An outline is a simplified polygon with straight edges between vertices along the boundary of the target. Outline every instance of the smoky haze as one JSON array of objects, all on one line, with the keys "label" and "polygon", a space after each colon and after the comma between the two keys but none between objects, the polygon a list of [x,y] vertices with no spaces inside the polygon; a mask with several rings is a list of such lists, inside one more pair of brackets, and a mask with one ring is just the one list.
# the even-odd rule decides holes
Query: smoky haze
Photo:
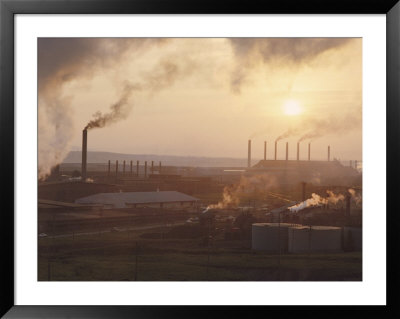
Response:
[{"label": "smoky haze", "polygon": [[284,63],[286,67],[290,67],[295,70],[304,64],[308,63],[324,52],[337,49],[345,45],[349,42],[349,38],[267,38],[263,39],[257,38],[229,38],[231,44],[238,63],[236,68],[231,78],[231,88],[233,92],[240,93],[242,87],[246,81],[250,70],[263,64],[276,65],[280,65]]},{"label": "smoky haze", "polygon": [[[74,129],[73,120],[73,111],[70,106],[71,96],[65,96],[63,90],[66,84],[83,78],[88,79],[108,68],[121,62],[129,50],[141,54],[154,47],[168,43],[169,39],[159,39],[155,38],[147,39],[128,39],[60,38],[40,38],[38,42],[38,64],[39,114],[39,178],[43,178],[50,173],[52,167],[60,163],[68,153]],[[126,81],[120,85],[124,87],[117,101],[110,106],[109,112],[97,111],[87,125],[86,129],[100,128],[127,118],[131,111],[132,107],[131,99],[134,92],[145,90],[154,93],[171,85],[180,76],[189,74],[193,67],[188,61],[182,68],[172,59],[164,58],[156,65],[155,69],[148,73],[143,75],[139,83],[132,84]]]},{"label": "smoky haze", "polygon": [[110,106],[110,112],[104,114],[99,111],[93,115],[94,119],[89,122],[84,129],[102,128],[113,123],[115,123],[128,117],[132,108],[132,103],[129,102],[133,92],[138,91],[145,90],[153,94],[174,84],[175,80],[190,73],[188,68],[184,68],[173,61],[167,60],[161,60],[152,71],[143,75],[143,79],[141,83],[134,84],[126,83],[119,100]]},{"label": "smoky haze", "polygon": [[[239,92],[251,72],[256,76],[273,76],[277,81],[271,92],[281,89],[281,82],[287,83],[286,76],[292,77],[303,71],[302,66],[308,65],[324,52],[336,50],[345,46],[352,39],[321,38],[227,39],[171,39],[119,38],[39,38],[38,43],[38,137],[39,177],[43,178],[50,173],[52,167],[62,162],[70,150],[72,143],[79,145],[81,129],[87,125],[88,129],[101,128],[128,118],[144,131],[148,128],[143,125],[144,107],[155,106],[154,120],[159,122],[160,127],[167,125],[163,114],[168,114],[177,129],[162,128],[168,133],[159,138],[164,139],[157,151],[172,154],[216,153],[222,150],[220,146],[212,148],[204,141],[206,134],[221,137],[207,140],[226,146],[231,142],[218,133],[222,128],[230,130],[224,136],[239,135],[232,111],[239,117],[243,108],[248,108],[253,121],[257,120],[248,105],[258,105],[266,96],[273,97],[263,82],[255,83],[254,88],[260,94],[244,91],[239,97],[234,91]],[[102,146],[94,145],[101,142],[93,135],[91,146],[109,149],[116,147],[110,140],[112,134],[101,140]],[[303,86],[310,87],[328,64],[322,63],[316,67],[317,72]],[[186,114],[200,118],[207,123],[207,130],[196,128],[201,121],[185,121]],[[343,50],[354,57],[354,52],[359,52],[358,40]],[[149,140],[144,139],[135,146],[148,153]],[[243,135],[252,130],[256,126],[243,121]],[[345,59],[341,51],[331,58],[333,62]],[[190,145],[179,137],[194,134]],[[296,136],[314,133],[308,130],[301,129]],[[136,117],[130,116],[135,105],[139,108]],[[286,128],[281,126],[279,130],[273,129],[275,137]],[[194,76],[190,81],[174,84],[189,76]],[[332,83],[328,81],[323,87],[330,91]],[[283,62],[286,68],[285,73],[279,73]],[[152,98],[160,91],[165,89],[169,91]],[[340,75],[348,72],[348,68],[342,68]],[[160,110],[165,104],[169,110]],[[121,140],[120,148],[126,147]],[[218,120],[222,113],[224,120]],[[353,59],[351,66],[358,60]],[[89,90],[81,89],[92,86]],[[125,124],[120,127],[129,127]]]},{"label": "smoky haze", "polygon": [[362,117],[361,106],[356,108],[354,112],[350,112],[343,114],[339,114],[328,116],[325,118],[315,118],[311,119],[304,124],[307,129],[303,131],[303,135],[299,138],[299,142],[309,139],[314,139],[333,134],[338,135],[342,135],[351,132],[355,130],[361,129],[362,123]]},{"label": "smoky haze", "polygon": [[128,50],[144,51],[148,47],[162,43],[166,40],[158,39],[106,39],[84,38],[38,38],[38,45],[38,138],[39,179],[43,178],[50,173],[52,167],[60,163],[69,152],[70,142],[74,132],[73,110],[70,105],[71,96],[64,95],[64,88],[66,84],[84,78],[89,79],[105,68],[111,66],[122,58]]},{"label": "smoky haze", "polygon": [[298,135],[301,131],[301,128],[297,127],[298,128],[291,128],[289,129],[284,133],[276,138],[275,142],[277,142],[283,139]]},{"label": "smoky haze", "polygon": [[128,116],[131,110],[131,105],[129,104],[129,100],[134,90],[140,90],[140,86],[134,85],[126,84],[124,88],[121,96],[119,100],[110,106],[110,112],[104,114],[99,111],[93,115],[94,119],[93,119],[86,125],[85,129],[102,128],[112,123],[114,123],[124,119]]},{"label": "smoky haze", "polygon": [[[299,142],[306,140],[312,140],[330,135],[342,135],[362,128],[362,115],[361,106],[351,108],[348,112],[340,113],[333,113],[327,114],[323,117],[320,113],[315,116],[309,116],[306,118],[301,120],[299,124],[290,128],[285,131],[275,139],[275,142],[288,138],[297,137]],[[259,136],[264,134],[267,129],[255,132],[250,135],[250,138]]]}]

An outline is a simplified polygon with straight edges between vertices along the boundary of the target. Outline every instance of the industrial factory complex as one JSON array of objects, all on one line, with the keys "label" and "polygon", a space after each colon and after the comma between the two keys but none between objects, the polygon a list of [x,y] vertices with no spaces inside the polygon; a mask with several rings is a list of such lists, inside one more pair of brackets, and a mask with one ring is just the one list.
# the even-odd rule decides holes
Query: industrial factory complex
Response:
[{"label": "industrial factory complex", "polygon": [[[136,270],[125,279],[116,276],[117,280],[152,280],[175,280],[177,275],[146,275],[154,265],[150,262],[152,255],[164,250],[160,263],[171,253],[188,263],[190,251],[197,254],[193,261],[203,253],[207,255],[206,269],[200,277],[193,275],[193,279],[213,276],[210,255],[230,257],[234,252],[272,258],[279,255],[279,266],[282,256],[320,254],[330,254],[344,258],[349,254],[360,254],[362,250],[362,173],[356,160],[345,166],[339,161],[331,158],[331,147],[327,147],[326,161],[312,161],[311,143],[307,144],[309,157],[300,160],[298,142],[296,159],[289,159],[287,142],[285,159],[277,159],[278,142],[274,142],[273,159],[267,159],[267,142],[264,142],[264,157],[252,165],[251,139],[247,146],[247,159],[242,166],[213,166],[205,167],[164,164],[155,160],[137,160],[134,155],[129,158],[113,158],[100,163],[90,163],[88,148],[88,132],[85,128],[83,134],[81,163],[60,163],[45,180],[39,181],[38,196],[39,280],[61,280],[55,269],[63,264],[62,259],[76,249],[86,247],[85,254],[93,254],[93,266],[107,249],[114,254],[119,251],[136,256],[132,268]],[[67,266],[68,280],[113,280],[113,278],[90,272],[71,270]],[[319,270],[313,274],[306,275],[286,270],[287,279],[303,280],[335,280]],[[271,266],[272,272],[257,270],[255,277],[238,277],[238,280],[275,280],[277,271],[282,275],[281,267],[277,270]],[[338,280],[361,280],[361,265],[360,261],[359,267],[349,275],[343,274]],[[76,262],[81,268],[91,263],[77,257]],[[140,257],[147,266],[139,268]],[[162,272],[170,267],[165,260]]]},{"label": "industrial factory complex", "polygon": [[360,37],[295,37],[139,38],[41,37],[37,42],[37,154],[37,215],[38,281],[348,281],[362,281],[364,256],[363,208],[363,145],[372,141],[363,138],[363,43]]}]

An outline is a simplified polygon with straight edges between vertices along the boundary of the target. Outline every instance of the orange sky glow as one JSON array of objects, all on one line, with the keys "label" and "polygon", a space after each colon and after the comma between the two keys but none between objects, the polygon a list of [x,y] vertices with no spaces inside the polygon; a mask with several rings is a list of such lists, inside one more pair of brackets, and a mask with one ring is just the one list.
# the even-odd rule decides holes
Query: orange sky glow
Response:
[{"label": "orange sky glow", "polygon": [[[80,149],[82,129],[93,119],[110,114],[104,127],[89,129],[88,150],[138,154],[179,155],[242,158],[247,157],[247,139],[252,138],[253,158],[262,158],[264,140],[272,144],[279,137],[284,136],[281,143],[289,142],[289,157],[294,158],[297,141],[312,142],[316,159],[326,158],[326,146],[331,144],[331,157],[362,160],[362,40],[358,38],[238,38],[104,39],[38,39],[39,67],[39,165],[51,165],[62,160],[71,149]],[[305,157],[307,151],[304,145],[301,156]],[[282,156],[285,151],[283,145],[279,150]]]}]

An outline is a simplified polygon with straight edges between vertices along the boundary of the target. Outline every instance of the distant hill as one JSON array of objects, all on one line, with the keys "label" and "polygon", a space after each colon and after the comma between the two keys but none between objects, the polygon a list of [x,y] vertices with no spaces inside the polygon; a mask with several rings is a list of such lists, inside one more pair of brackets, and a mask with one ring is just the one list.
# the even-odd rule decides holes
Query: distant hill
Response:
[{"label": "distant hill", "polygon": [[[127,154],[107,152],[88,151],[87,162],[90,163],[108,163],[108,159],[115,163],[116,159],[120,162],[125,161],[129,162],[131,160],[136,162],[137,160],[141,162],[146,161],[150,162],[154,161],[157,165],[160,160],[163,166],[181,166],[204,167],[247,167],[247,158],[239,159],[241,158],[207,157],[180,156],[141,154]],[[63,163],[67,164],[74,163],[81,163],[82,158],[81,151],[71,151],[64,160]],[[254,158],[253,165],[259,161]]]}]

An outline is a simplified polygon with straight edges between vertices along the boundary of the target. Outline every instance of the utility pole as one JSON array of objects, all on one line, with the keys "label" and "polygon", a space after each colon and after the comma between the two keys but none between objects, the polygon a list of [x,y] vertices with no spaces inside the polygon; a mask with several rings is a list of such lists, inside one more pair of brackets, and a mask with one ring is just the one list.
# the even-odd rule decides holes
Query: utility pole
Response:
[{"label": "utility pole", "polygon": [[280,214],[281,214],[279,210],[278,217],[278,251],[278,280],[280,280],[281,274],[280,276],[281,268],[281,250],[280,239],[281,235],[280,230],[280,223],[281,219]]},{"label": "utility pole", "polygon": [[49,256],[47,261],[48,261],[47,265],[48,263],[48,281],[51,281],[51,263],[50,258]]},{"label": "utility pole", "polygon": [[302,184],[302,201],[305,201],[306,199],[306,183],[304,182],[300,183]]},{"label": "utility pole", "polygon": [[138,242],[136,241],[135,259],[135,267],[134,280],[137,281],[138,275],[138,250],[139,250],[138,246]]},{"label": "utility pole", "polygon": [[207,272],[206,279],[209,280],[209,272],[210,254],[210,247],[211,237],[210,233],[211,223],[211,218],[212,217],[208,218],[208,229],[207,246],[207,268],[206,266]]}]

